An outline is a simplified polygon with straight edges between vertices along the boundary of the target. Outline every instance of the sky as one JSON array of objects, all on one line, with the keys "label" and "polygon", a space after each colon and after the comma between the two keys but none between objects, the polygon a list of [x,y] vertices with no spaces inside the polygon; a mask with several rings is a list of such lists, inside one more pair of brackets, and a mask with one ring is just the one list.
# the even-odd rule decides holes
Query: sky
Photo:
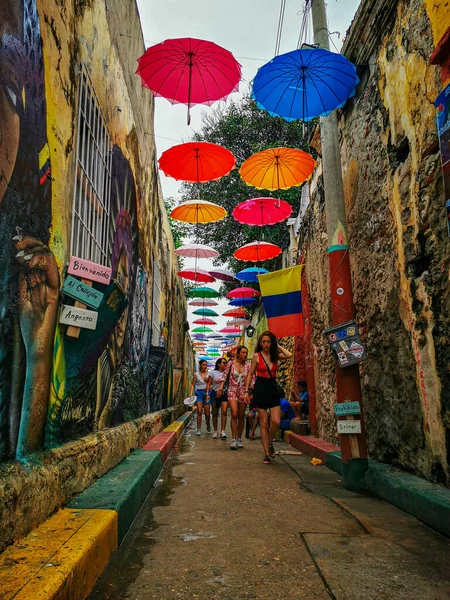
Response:
[{"label": "sky", "polygon": [[[281,0],[137,0],[145,42],[148,47],[170,38],[191,37],[213,41],[231,52],[242,66],[242,78],[239,93],[231,94],[230,99],[237,100],[249,90],[250,83],[258,68],[274,57]],[[163,98],[156,98],[154,130],[158,157],[170,147],[190,140],[193,132],[201,129],[202,114],[210,109],[205,106],[196,106],[191,109],[191,125],[187,127],[187,108],[183,105],[172,105]],[[330,49],[339,52],[343,40],[361,0],[328,0],[327,9]],[[279,54],[296,49],[302,22],[304,0],[286,0],[285,12]],[[164,197],[180,198],[180,183],[159,173]],[[217,313],[229,308],[225,300],[221,300]],[[226,325],[226,317],[217,319],[219,329]],[[202,260],[198,268],[212,267],[212,263]],[[304,41],[312,43],[312,26],[309,26],[310,34]],[[191,324],[194,319],[191,308],[187,316]],[[193,266],[193,262],[186,259],[185,266]],[[220,282],[210,285],[218,289]],[[249,266],[243,263],[242,268]]]}]

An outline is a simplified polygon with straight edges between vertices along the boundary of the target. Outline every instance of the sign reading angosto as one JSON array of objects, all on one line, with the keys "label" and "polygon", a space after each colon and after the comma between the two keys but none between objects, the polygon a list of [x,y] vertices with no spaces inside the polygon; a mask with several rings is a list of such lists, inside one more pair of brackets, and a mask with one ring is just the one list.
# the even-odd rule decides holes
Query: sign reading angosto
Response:
[{"label": "sign reading angosto", "polygon": [[97,325],[98,313],[94,311],[86,310],[67,305],[62,305],[60,315],[59,322],[63,324],[76,326],[76,327],[95,330]]}]

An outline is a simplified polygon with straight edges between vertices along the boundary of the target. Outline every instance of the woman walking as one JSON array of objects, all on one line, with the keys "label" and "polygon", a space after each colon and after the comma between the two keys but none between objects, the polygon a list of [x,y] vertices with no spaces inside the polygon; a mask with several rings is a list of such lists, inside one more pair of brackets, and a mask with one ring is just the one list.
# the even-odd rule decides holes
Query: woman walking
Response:
[{"label": "woman walking", "polygon": [[221,358],[216,361],[215,368],[210,374],[207,384],[206,391],[206,397],[211,403],[212,409],[213,435],[213,439],[218,439],[218,414],[220,408],[221,410],[221,439],[226,439],[227,437],[225,430],[227,418],[228,402],[227,396],[216,397],[228,361],[224,358]]},{"label": "woman walking", "polygon": [[199,369],[193,376],[191,391],[191,396],[194,389],[195,389],[197,412],[197,430],[196,435],[200,437],[201,433],[202,414],[204,408],[207,432],[210,432],[211,428],[210,423],[210,410],[211,402],[206,396],[206,389],[209,376],[207,361],[203,359],[199,361]]},{"label": "woman walking", "polygon": [[217,392],[217,397],[221,398],[225,383],[228,379],[228,400],[231,411],[231,419],[232,441],[230,447],[231,451],[239,448],[243,448],[242,437],[246,407],[249,402],[249,396],[245,394],[247,388],[246,386],[250,365],[247,361],[248,353],[248,349],[244,346],[238,346],[234,360],[229,362],[222,377],[222,381]]},{"label": "woman walking", "polygon": [[[247,375],[245,398],[248,399],[248,391],[253,377],[256,373],[256,380],[253,391],[252,407],[258,410],[261,440],[265,454],[263,464],[271,464],[271,458],[275,458],[275,453],[272,442],[280,423],[280,403],[281,399],[276,388],[277,361],[293,357],[289,351],[278,345],[276,336],[268,330],[259,336],[255,353],[252,358],[251,365]],[[266,410],[270,410],[270,430],[268,430],[268,414]]]}]

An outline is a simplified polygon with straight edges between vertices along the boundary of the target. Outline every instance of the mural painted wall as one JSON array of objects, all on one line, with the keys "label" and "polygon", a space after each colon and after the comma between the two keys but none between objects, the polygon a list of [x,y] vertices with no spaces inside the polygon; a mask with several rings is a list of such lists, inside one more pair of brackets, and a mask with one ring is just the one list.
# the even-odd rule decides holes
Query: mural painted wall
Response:
[{"label": "mural painted wall", "polygon": [[[0,460],[24,457],[30,453],[136,418],[173,402],[173,372],[190,360],[186,355],[185,330],[178,325],[186,320],[186,300],[176,274],[170,230],[162,202],[155,166],[155,148],[152,133],[153,99],[134,73],[136,60],[145,49],[134,1],[102,3],[56,3],[46,0],[3,0],[0,11]],[[74,247],[85,254],[82,258],[112,269],[109,285],[75,276],[102,301],[95,307],[80,303],[60,290],[68,275],[67,268]],[[87,309],[96,312],[97,328],[76,328],[58,323],[63,303],[74,311]],[[160,266],[162,292],[159,305],[152,304],[154,263]],[[164,347],[152,348],[151,335],[155,322],[165,333]],[[178,401],[186,395],[177,375]]]},{"label": "mural painted wall", "polygon": [[[370,358],[360,366],[362,380],[369,451],[372,458],[401,466],[434,482],[449,483],[450,436],[449,399],[449,278],[450,258],[434,107],[434,101],[441,89],[440,70],[430,65],[428,59],[434,48],[432,27],[424,3],[420,0],[392,3],[389,20],[380,27],[380,19],[386,18],[386,11],[376,14],[373,3],[363,1],[344,46],[344,54],[359,67],[361,82],[356,95],[339,114],[342,158],[354,292],[357,317]],[[306,260],[315,366],[318,434],[337,443],[333,411],[335,381],[333,361],[321,331],[331,324],[323,187],[319,169],[312,184],[313,200],[304,218],[300,241]],[[366,36],[368,31],[380,31],[379,36]]]}]

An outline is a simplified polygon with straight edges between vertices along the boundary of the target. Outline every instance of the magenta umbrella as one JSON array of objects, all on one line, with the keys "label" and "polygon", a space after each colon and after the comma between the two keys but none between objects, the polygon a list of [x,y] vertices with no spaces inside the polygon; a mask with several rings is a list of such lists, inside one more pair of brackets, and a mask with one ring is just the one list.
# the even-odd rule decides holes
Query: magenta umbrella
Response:
[{"label": "magenta umbrella", "polygon": [[203,283],[210,283],[215,281],[215,278],[210,275],[207,271],[201,269],[195,268],[187,268],[180,271],[176,274],[180,277],[190,280]]},{"label": "magenta umbrella", "polygon": [[232,213],[235,220],[241,223],[253,226],[260,226],[273,225],[281,222],[288,218],[292,213],[292,207],[287,202],[268,197],[261,197],[247,200],[235,207]]},{"label": "magenta umbrella", "polygon": [[260,292],[252,288],[246,287],[240,287],[232,290],[226,294],[226,298],[251,298],[260,296]]},{"label": "magenta umbrella", "polygon": [[241,330],[237,328],[233,327],[229,327],[227,326],[220,330],[221,333],[234,334],[240,334],[241,332]]},{"label": "magenta umbrella", "polygon": [[235,276],[232,272],[227,269],[221,268],[216,268],[208,271],[214,278],[219,280],[231,282],[229,281],[235,281]]},{"label": "magenta umbrella", "polygon": [[194,321],[193,320],[193,324],[200,325],[215,325],[218,323],[212,319],[205,318],[201,318]]}]

